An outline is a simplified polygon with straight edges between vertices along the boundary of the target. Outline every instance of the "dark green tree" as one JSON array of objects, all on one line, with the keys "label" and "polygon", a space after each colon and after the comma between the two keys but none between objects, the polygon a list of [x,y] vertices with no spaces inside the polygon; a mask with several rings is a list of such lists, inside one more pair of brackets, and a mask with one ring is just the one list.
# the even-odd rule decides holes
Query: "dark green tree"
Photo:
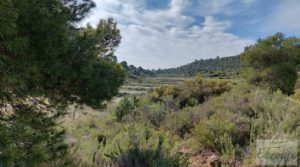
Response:
[{"label": "dark green tree", "polygon": [[154,71],[150,70],[144,69],[141,67],[137,67],[133,65],[127,65],[129,64],[125,61],[123,61],[119,64],[121,64],[123,68],[127,71],[127,74],[128,78],[137,79],[141,77],[153,76],[155,75]]},{"label": "dark green tree", "polygon": [[78,24],[90,11],[95,5],[92,0],[0,0],[0,7],[0,166],[41,166],[41,163],[49,163],[66,154],[66,147],[62,144],[63,136],[63,131],[58,129],[56,119],[64,110],[67,105],[73,103],[86,104],[92,107],[102,107],[101,101],[108,100],[118,93],[118,89],[124,81],[125,73],[122,67],[117,63],[113,52],[120,42],[121,38],[116,22],[112,19],[101,20],[96,28],[88,27],[78,28]]},{"label": "dark green tree", "polygon": [[248,78],[251,83],[257,85],[261,85],[269,87],[273,91],[280,89],[282,92],[290,95],[294,92],[294,88],[296,81],[298,77],[297,72],[297,68],[299,63],[300,53],[300,40],[295,37],[291,37],[287,38],[281,33],[276,33],[276,34],[265,39],[259,39],[256,44],[245,48],[245,50],[242,54],[242,60],[245,66],[249,68]]}]

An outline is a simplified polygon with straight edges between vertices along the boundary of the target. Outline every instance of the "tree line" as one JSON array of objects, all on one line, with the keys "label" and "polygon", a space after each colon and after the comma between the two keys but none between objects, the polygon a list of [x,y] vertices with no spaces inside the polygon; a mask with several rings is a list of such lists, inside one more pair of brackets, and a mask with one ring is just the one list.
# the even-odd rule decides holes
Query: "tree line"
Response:
[{"label": "tree line", "polygon": [[162,75],[160,74],[167,75],[169,74],[174,75],[178,74],[183,75],[194,75],[198,73],[206,73],[219,71],[226,72],[239,72],[242,66],[241,59],[241,55],[236,55],[238,56],[234,56],[219,58],[220,57],[215,58],[195,60],[194,62],[174,68],[161,69],[153,70],[145,69],[141,67],[137,67],[133,65],[128,65],[126,61],[121,62],[121,65],[127,70],[129,79],[130,78],[135,78],[149,76]]},{"label": "tree line", "polygon": [[183,74],[190,75],[195,74],[201,72],[208,72],[213,71],[220,70],[228,72],[232,72],[240,70],[241,66],[240,54],[236,56],[226,57],[220,58],[218,57],[214,59],[205,59],[195,60],[194,62],[174,68],[162,69],[155,71],[158,74]]}]

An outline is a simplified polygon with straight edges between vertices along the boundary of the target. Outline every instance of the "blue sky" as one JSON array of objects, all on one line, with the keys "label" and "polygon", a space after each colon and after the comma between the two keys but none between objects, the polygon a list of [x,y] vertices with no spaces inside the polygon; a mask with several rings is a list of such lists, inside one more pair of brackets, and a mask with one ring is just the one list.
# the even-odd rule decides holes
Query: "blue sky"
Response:
[{"label": "blue sky", "polygon": [[277,32],[282,32],[289,36],[293,35],[300,38],[300,0],[94,0],[98,6],[94,10],[82,24],[90,23],[95,26],[100,18],[113,17],[118,23],[122,36],[122,42],[115,52],[120,62],[124,60],[131,64],[149,69],[174,67],[194,61],[196,59],[203,59],[236,55],[242,52],[244,47],[255,43],[256,39],[260,38],[264,38]]}]

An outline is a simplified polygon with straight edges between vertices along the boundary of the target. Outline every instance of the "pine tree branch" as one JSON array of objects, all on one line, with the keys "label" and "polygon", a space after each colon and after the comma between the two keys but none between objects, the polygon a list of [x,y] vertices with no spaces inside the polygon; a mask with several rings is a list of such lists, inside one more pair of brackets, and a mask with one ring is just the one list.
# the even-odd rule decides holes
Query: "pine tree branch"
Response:
[{"label": "pine tree branch", "polygon": [[0,47],[0,54],[1,54],[7,58],[15,58],[16,57],[14,53],[8,49],[6,48]]}]

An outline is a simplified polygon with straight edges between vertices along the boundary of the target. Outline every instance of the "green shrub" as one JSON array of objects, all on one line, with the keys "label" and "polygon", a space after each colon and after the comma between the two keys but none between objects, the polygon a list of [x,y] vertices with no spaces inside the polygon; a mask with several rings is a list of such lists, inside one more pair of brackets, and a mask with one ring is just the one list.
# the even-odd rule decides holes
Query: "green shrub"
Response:
[{"label": "green shrub", "polygon": [[230,120],[232,116],[230,113],[223,112],[225,113],[220,114],[216,114],[209,118],[210,119],[200,121],[195,127],[193,131],[196,141],[197,141],[205,148],[211,149],[221,154],[227,154],[233,155],[234,151],[234,147],[232,141],[233,136],[235,128],[233,122],[232,124]]},{"label": "green shrub", "polygon": [[147,123],[152,125],[156,127],[159,127],[165,119],[165,118],[167,114],[166,105],[163,103],[155,103],[148,99],[148,96],[141,96],[136,98],[132,97],[128,97],[123,99],[116,108],[114,114],[117,119],[117,121],[130,122],[138,122]]},{"label": "green shrub", "polygon": [[[195,121],[198,122],[194,131],[195,139],[200,142],[204,146],[208,146],[214,150],[223,154],[228,151],[221,151],[225,148],[231,148],[233,145],[235,158],[238,156],[243,158],[256,155],[252,152],[247,152],[247,150],[255,150],[255,144],[257,139],[280,139],[299,140],[299,129],[300,114],[299,116],[300,106],[299,101],[293,97],[289,97],[278,91],[273,93],[269,91],[253,86],[240,84],[229,92],[222,94],[221,96],[212,98],[203,104],[197,107],[199,111],[194,116]],[[225,140],[230,141],[228,145]]]},{"label": "green shrub", "polygon": [[187,108],[182,111],[176,112],[175,112],[168,114],[165,121],[165,128],[173,133],[178,135],[182,138],[184,138],[186,134],[190,134],[191,132],[191,128],[193,128],[194,124],[193,120],[194,112],[190,111],[189,108]]},{"label": "green shrub", "polygon": [[167,111],[172,112],[176,112],[180,111],[179,106],[178,108],[177,100],[176,102],[172,96],[165,96],[163,99],[163,103],[162,103]]},{"label": "green shrub", "polygon": [[143,108],[142,108],[140,112],[142,113],[142,119],[144,122],[148,122],[156,127],[159,127],[164,120],[165,120],[167,112],[165,110],[162,105],[156,104],[151,104],[153,105],[146,106]]},{"label": "green shrub", "polygon": [[160,136],[156,147],[150,148],[145,149],[140,147],[139,145],[134,145],[127,150],[126,151],[122,150],[117,151],[119,152],[115,152],[112,154],[107,154],[107,156],[111,159],[113,163],[120,167],[135,166],[156,166],[169,167],[167,166],[176,167],[182,167],[187,166],[187,161],[182,157],[179,154],[171,155],[164,153],[163,147],[164,141],[164,137]]},{"label": "green shrub", "polygon": [[172,85],[170,86],[160,86],[150,93],[150,101],[155,103],[160,102],[165,102],[166,97],[172,97],[172,99],[176,102],[179,109],[183,109],[185,107],[191,106],[195,106],[204,102],[210,97],[219,95],[231,89],[231,82],[227,81],[228,80],[214,79],[203,79],[202,77],[198,76],[190,80],[185,81],[181,84],[177,86]]},{"label": "green shrub", "polygon": [[177,153],[178,145],[178,140],[167,133],[160,131],[158,131],[144,124],[140,123],[134,123],[126,124],[122,123],[118,132],[107,136],[107,141],[106,146],[101,148],[97,154],[95,162],[97,164],[112,164],[118,166],[170,166],[179,167],[187,165],[186,159]]},{"label": "green shrub", "polygon": [[123,117],[127,115],[134,109],[134,105],[132,101],[130,101],[130,99],[126,97],[127,98],[125,98],[122,100],[120,102],[115,111],[115,114],[117,121],[122,121]]},{"label": "green shrub", "polygon": [[154,92],[151,92],[150,97],[151,101],[154,102],[161,102],[164,95],[165,90],[166,92],[166,87],[164,86],[159,86],[152,91]]},{"label": "green shrub", "polygon": [[179,106],[181,109],[188,106],[194,106],[200,103],[204,102],[210,97],[222,94],[223,93],[230,90],[231,88],[230,82],[225,80],[215,79],[203,79],[202,77],[198,76],[190,80],[185,81],[184,83],[179,86],[180,93],[178,98],[177,99],[179,102]]}]

